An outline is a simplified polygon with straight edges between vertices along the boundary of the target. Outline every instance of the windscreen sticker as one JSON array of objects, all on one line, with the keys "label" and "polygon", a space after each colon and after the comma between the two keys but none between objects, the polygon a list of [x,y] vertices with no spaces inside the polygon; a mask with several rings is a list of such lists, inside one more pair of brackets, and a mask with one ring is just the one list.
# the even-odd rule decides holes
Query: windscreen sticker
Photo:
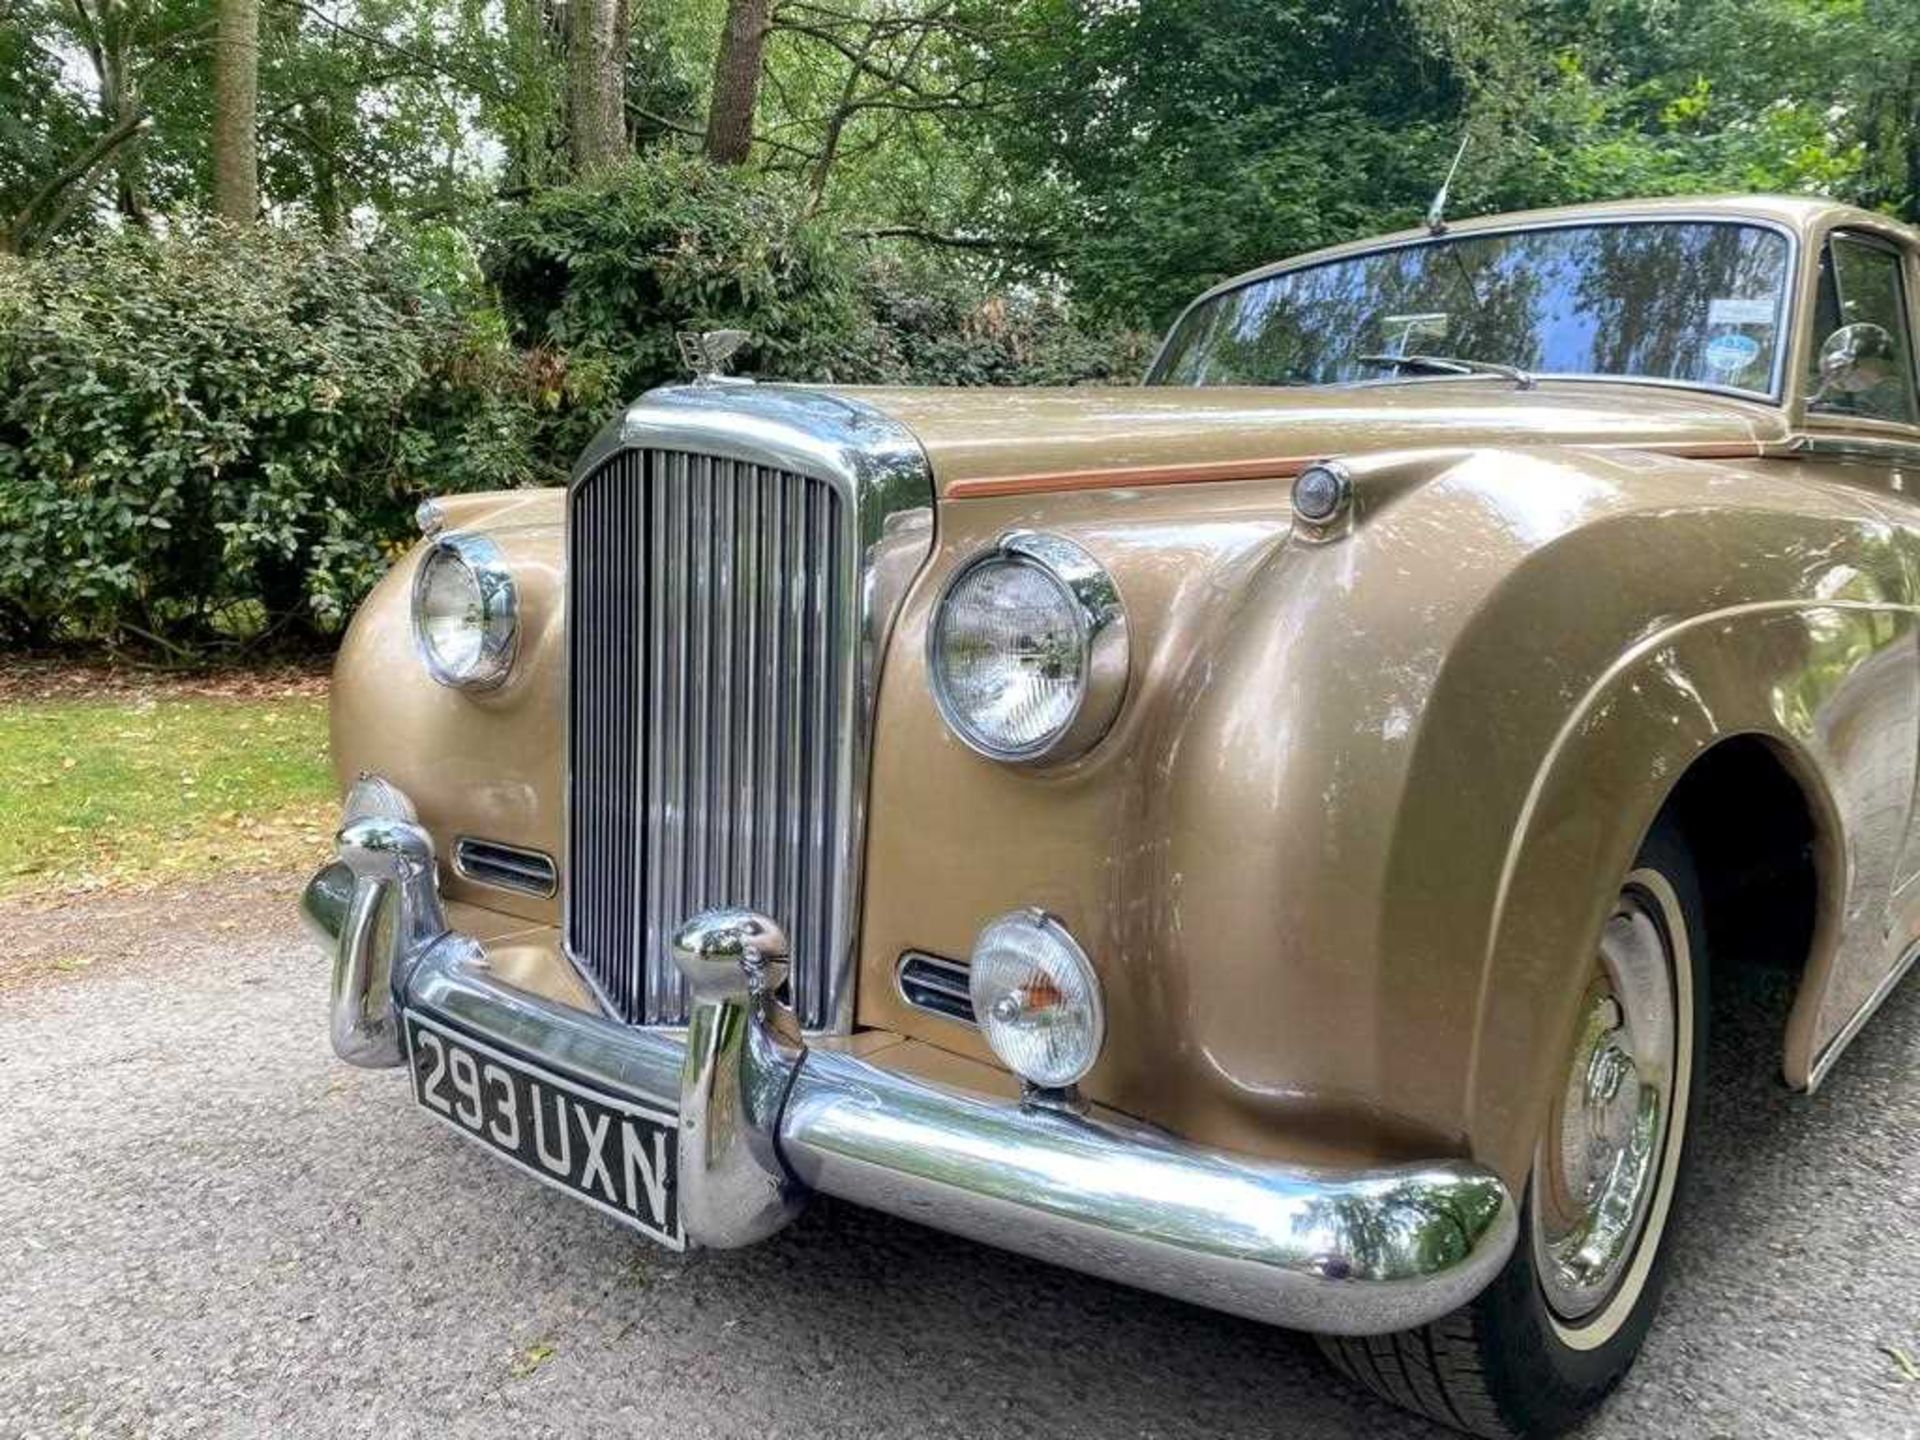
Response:
[{"label": "windscreen sticker", "polygon": [[1754,363],[1761,355],[1761,344],[1756,340],[1743,334],[1732,333],[1715,337],[1706,346],[1706,361],[1711,370],[1720,375],[1733,375]]},{"label": "windscreen sticker", "polygon": [[1773,325],[1775,318],[1775,301],[1772,297],[1750,298],[1721,297],[1710,300],[1708,322],[1710,326]]},{"label": "windscreen sticker", "polygon": [[1444,340],[1449,330],[1451,316],[1448,312],[1389,314],[1379,318],[1385,342],[1397,354],[1416,353],[1434,341]]}]

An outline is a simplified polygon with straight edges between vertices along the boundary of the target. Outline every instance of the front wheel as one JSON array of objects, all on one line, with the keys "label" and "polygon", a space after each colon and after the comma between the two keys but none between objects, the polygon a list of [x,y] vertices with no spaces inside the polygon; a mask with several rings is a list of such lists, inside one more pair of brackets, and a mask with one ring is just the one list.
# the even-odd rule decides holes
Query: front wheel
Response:
[{"label": "front wheel", "polygon": [[1416,1330],[1376,1337],[1320,1337],[1322,1349],[1339,1370],[1399,1405],[1470,1433],[1491,1437],[1557,1436],[1593,1411],[1624,1376],[1645,1339],[1664,1287],[1669,1247],[1664,1245],[1684,1179],[1688,1132],[1697,1104],[1706,1047],[1706,940],[1697,877],[1684,841],[1669,821],[1653,829],[1619,893],[1587,981],[1563,1085],[1553,1099],[1523,1202],[1523,1230],[1507,1266],[1482,1295],[1454,1314]]}]

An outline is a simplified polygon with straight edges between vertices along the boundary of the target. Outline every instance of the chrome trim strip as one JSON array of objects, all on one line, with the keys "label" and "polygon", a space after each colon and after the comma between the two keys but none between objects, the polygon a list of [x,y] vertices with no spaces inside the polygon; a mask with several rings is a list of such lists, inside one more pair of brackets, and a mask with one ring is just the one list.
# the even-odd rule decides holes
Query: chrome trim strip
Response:
[{"label": "chrome trim strip", "polygon": [[[815,710],[808,723],[838,737],[833,752],[798,755],[802,716],[781,721],[786,765],[816,765],[815,778],[829,782],[836,800],[834,834],[815,837],[831,847],[837,881],[830,896],[812,893],[811,903],[827,916],[828,956],[817,1012],[822,1032],[845,1033],[851,1029],[871,728],[881,660],[905,589],[931,553],[934,488],[930,466],[915,437],[898,422],[860,401],[801,386],[670,387],[650,392],[603,431],[581,457],[569,485],[568,524],[573,524],[575,490],[623,450],[691,456],[659,505],[690,508],[650,531],[656,536],[687,528],[698,495],[710,519],[710,480],[714,459],[807,477],[830,486],[851,515],[852,553],[833,557],[848,603],[806,625],[805,597],[790,597],[778,635],[777,673],[792,678],[803,664],[803,644],[829,647],[847,668],[831,714]],[[771,508],[756,499],[750,508],[765,539],[762,556],[795,554],[802,544],[840,546],[824,506],[788,505],[781,486],[769,485]],[[728,716],[727,696],[708,697],[698,685],[701,723],[693,734],[649,737],[642,763],[659,763],[685,781],[680,758],[689,746],[725,737],[706,733]],[[690,555],[677,564],[649,555],[649,577],[665,577],[667,611],[685,603]],[[661,679],[685,685],[690,664],[709,657],[705,628],[676,652]],[[575,886],[609,882],[574,875],[571,854],[563,894],[563,935],[570,934]],[[572,733],[568,734],[565,834],[573,835]],[[669,897],[648,898],[661,929],[676,923]],[[584,963],[568,955],[610,1013],[620,1013]],[[574,606],[569,592],[567,652],[573,654]],[[715,549],[709,524],[704,552]],[[678,795],[683,806],[702,798]],[[815,703],[827,704],[824,686]]]},{"label": "chrome trim strip", "polygon": [[[969,965],[922,951],[907,950],[898,957],[895,967],[895,987],[901,1001],[916,1010],[971,1028],[978,1028],[973,1008]],[[913,986],[951,1001],[952,1008],[942,1008],[915,996]]]},{"label": "chrome trim strip", "polygon": [[1801,433],[1790,441],[1789,453],[1845,462],[1856,461],[1866,463],[1920,465],[1920,441],[1878,436]]},{"label": "chrome trim strip", "polygon": [[405,1006],[552,1067],[590,1085],[678,1113],[685,1043],[681,1033],[631,1026],[511,987],[488,976],[483,946],[453,935],[420,956],[407,981]]},{"label": "chrome trim strip", "polygon": [[1920,941],[1916,941],[1881,981],[1849,1020],[1822,1049],[1809,1074],[1807,1093],[1811,1094],[1818,1090],[1844,1052],[1920,960]]}]

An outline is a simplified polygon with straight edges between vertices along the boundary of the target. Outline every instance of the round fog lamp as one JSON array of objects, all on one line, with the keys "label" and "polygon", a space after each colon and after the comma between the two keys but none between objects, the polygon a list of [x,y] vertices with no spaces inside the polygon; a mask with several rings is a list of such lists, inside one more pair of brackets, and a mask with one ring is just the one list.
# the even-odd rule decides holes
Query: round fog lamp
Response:
[{"label": "round fog lamp", "polygon": [[1096,1062],[1104,1039],[1104,1015],[1098,978],[1085,954],[1057,919],[1037,911],[1019,911],[993,921],[980,932],[970,960],[970,990],[977,1023],[995,1054],[1014,1072],[1036,1086],[1052,1089],[1072,1085],[1084,1076]]}]

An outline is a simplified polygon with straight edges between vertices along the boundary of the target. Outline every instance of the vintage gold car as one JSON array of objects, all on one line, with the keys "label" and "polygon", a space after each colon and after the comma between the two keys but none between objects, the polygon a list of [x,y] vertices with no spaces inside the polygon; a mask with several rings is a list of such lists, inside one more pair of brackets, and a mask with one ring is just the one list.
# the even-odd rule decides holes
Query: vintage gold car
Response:
[{"label": "vintage gold car", "polygon": [[646,395],[606,428],[564,489],[452,497],[422,506],[423,543],[380,584],[345,636],[334,683],[332,746],[347,795],[337,858],[310,883],[303,909],[333,949],[332,1043],[352,1064],[408,1067],[420,1106],[524,1170],[671,1246],[739,1247],[778,1231],[814,1191],[1218,1309],[1315,1332],[1346,1372],[1439,1421],[1488,1435],[1553,1434],[1595,1406],[1626,1370],[1656,1310],[1702,1084],[1710,975],[1757,961],[1792,965],[1796,998],[1776,1055],[1787,1085],[1811,1090],[1903,974],[1920,938],[1920,650],[1920,425],[1912,352],[1916,234],[1870,213],[1800,199],[1707,199],[1484,218],[1324,251],[1234,280],[1199,298],[1173,327],[1143,388],[1010,391],[811,388],[702,377]]}]

